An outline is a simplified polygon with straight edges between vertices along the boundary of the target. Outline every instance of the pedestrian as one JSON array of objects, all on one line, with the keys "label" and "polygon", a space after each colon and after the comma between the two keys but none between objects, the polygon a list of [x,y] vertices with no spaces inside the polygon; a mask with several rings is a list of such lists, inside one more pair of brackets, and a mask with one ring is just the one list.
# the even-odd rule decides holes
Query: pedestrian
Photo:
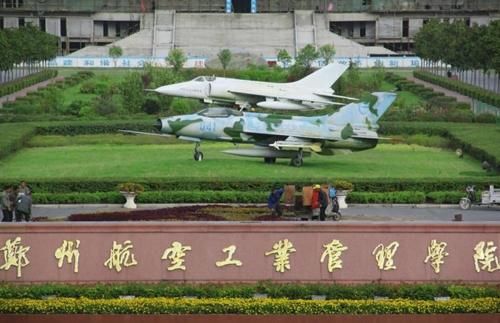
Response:
[{"label": "pedestrian", "polygon": [[280,200],[282,195],[284,191],[284,189],[280,187],[275,187],[271,192],[268,198],[268,208],[272,210],[272,215],[274,216],[275,215],[282,216],[282,209],[280,204]]},{"label": "pedestrian", "polygon": [[322,190],[320,185],[318,184],[317,184],[313,186],[313,189],[317,192],[320,211],[320,216],[319,214],[320,221],[325,221],[326,217],[326,213],[325,212],[328,205],[328,198],[326,193]]},{"label": "pedestrian", "polygon": [[24,221],[29,222],[31,218],[31,212],[32,200],[30,195],[26,195],[26,194],[22,192],[18,192],[18,197],[17,195],[15,213],[16,222],[20,222],[24,220]]},{"label": "pedestrian", "polygon": [[329,190],[328,190],[331,203],[332,207],[332,212],[335,213],[339,213],[339,208],[338,201],[336,193],[336,189],[333,185],[329,185]]},{"label": "pedestrian", "polygon": [[2,222],[12,222],[13,220],[13,216],[15,205],[15,194],[12,186],[5,186],[3,192],[2,191],[1,203],[1,207],[3,215]]},{"label": "pedestrian", "polygon": [[31,196],[32,194],[32,190],[30,186],[28,185],[27,184],[25,180],[21,181],[19,186],[18,189],[18,193],[22,193],[28,196]]}]

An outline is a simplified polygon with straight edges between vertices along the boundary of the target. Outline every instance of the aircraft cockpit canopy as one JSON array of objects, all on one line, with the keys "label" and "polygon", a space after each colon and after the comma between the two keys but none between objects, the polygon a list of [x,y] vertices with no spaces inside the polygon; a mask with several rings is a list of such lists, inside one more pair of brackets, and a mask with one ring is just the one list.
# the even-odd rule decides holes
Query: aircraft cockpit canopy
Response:
[{"label": "aircraft cockpit canopy", "polygon": [[205,82],[209,81],[207,82],[215,81],[216,77],[215,75],[211,76],[199,76],[194,79],[193,80],[193,81],[198,82]]},{"label": "aircraft cockpit canopy", "polygon": [[229,108],[219,107],[216,107],[212,108],[208,108],[201,111],[196,114],[207,117],[221,117],[238,116],[242,116],[243,114],[242,112]]}]

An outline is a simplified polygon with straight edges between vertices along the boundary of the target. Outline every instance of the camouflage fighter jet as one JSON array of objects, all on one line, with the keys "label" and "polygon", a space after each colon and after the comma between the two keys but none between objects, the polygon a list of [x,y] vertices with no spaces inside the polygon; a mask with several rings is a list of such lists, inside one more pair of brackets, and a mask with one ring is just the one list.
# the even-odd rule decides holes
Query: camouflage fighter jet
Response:
[{"label": "camouflage fighter jet", "polygon": [[238,107],[244,109],[256,106],[262,108],[281,110],[307,110],[322,109],[329,105],[344,105],[345,103],[334,102],[335,98],[354,100],[358,99],[343,96],[335,95],[331,87],[346,70],[349,66],[339,63],[333,63],[324,67],[296,82],[282,83],[265,82],[210,76],[200,76],[190,81],[162,86],[151,91],[166,95],[198,99],[205,103]]},{"label": "camouflage fighter jet", "polygon": [[[309,155],[313,152],[322,155],[331,155],[374,148],[380,139],[377,134],[378,125],[376,123],[396,98],[396,94],[385,92],[375,92],[376,101],[372,103],[351,103],[328,115],[308,117],[266,114],[262,113],[244,112],[225,107],[209,108],[194,114],[169,117],[157,120],[156,127],[160,136],[175,136],[180,139],[196,142],[193,158],[197,161],[202,161],[204,157],[200,149],[200,140],[207,140],[254,144],[254,147],[241,149],[231,149],[223,152],[235,155],[251,157],[262,157],[266,163],[275,163],[277,158],[290,158],[293,166],[300,167],[303,163],[303,157]],[[122,132],[137,134],[151,134],[136,131],[122,130]]]}]

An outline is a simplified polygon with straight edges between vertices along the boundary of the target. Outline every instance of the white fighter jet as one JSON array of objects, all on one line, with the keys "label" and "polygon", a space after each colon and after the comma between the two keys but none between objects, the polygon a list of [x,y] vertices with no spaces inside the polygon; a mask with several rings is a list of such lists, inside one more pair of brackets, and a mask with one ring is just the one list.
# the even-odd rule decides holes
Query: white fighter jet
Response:
[{"label": "white fighter jet", "polygon": [[152,90],[158,93],[171,96],[198,99],[207,104],[212,104],[235,106],[245,109],[255,106],[268,109],[283,110],[307,110],[322,109],[329,105],[345,105],[345,103],[334,102],[336,98],[352,100],[358,99],[343,96],[335,95],[331,87],[347,69],[347,65],[336,63],[332,63],[295,82],[283,83],[264,82],[209,76],[200,76],[190,81],[163,86]]}]

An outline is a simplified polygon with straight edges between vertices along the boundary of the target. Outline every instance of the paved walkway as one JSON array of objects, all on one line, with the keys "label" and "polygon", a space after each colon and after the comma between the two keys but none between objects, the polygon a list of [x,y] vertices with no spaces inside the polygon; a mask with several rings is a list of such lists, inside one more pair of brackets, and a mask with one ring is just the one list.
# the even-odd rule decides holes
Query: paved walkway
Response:
[{"label": "paved walkway", "polygon": [[[456,205],[441,205],[421,204],[417,205],[383,204],[350,204],[348,208],[341,210],[342,214],[342,221],[365,221],[388,222],[429,221],[428,222],[440,221],[449,222],[453,221],[456,214],[461,214],[464,222],[495,222],[500,221],[500,207],[473,207],[469,210],[462,210]],[[78,204],[72,205],[67,204],[63,205],[33,205],[32,212],[33,217],[64,218],[72,214],[79,213],[113,212],[118,211],[124,211],[121,204]],[[138,209],[153,209],[195,205],[209,205],[211,204],[138,204]],[[239,205],[250,205],[264,208],[268,208],[266,204],[225,204],[237,207]],[[223,203],[216,203],[215,204],[220,205]]]},{"label": "paved walkway", "polygon": [[437,85],[418,79],[412,76],[410,76],[406,79],[415,83],[423,85],[428,88],[432,88],[434,91],[443,93],[447,96],[456,98],[458,102],[462,102],[470,104],[472,104],[472,99],[457,92],[452,91]]},{"label": "paved walkway", "polygon": [[7,95],[2,97],[0,97],[0,108],[2,107],[3,103],[15,101],[17,98],[24,97],[28,95],[28,93],[37,91],[39,89],[47,87],[50,84],[54,83],[59,80],[63,80],[65,78],[61,76],[57,76],[59,77],[52,78],[47,80],[33,85],[16,92]]}]

